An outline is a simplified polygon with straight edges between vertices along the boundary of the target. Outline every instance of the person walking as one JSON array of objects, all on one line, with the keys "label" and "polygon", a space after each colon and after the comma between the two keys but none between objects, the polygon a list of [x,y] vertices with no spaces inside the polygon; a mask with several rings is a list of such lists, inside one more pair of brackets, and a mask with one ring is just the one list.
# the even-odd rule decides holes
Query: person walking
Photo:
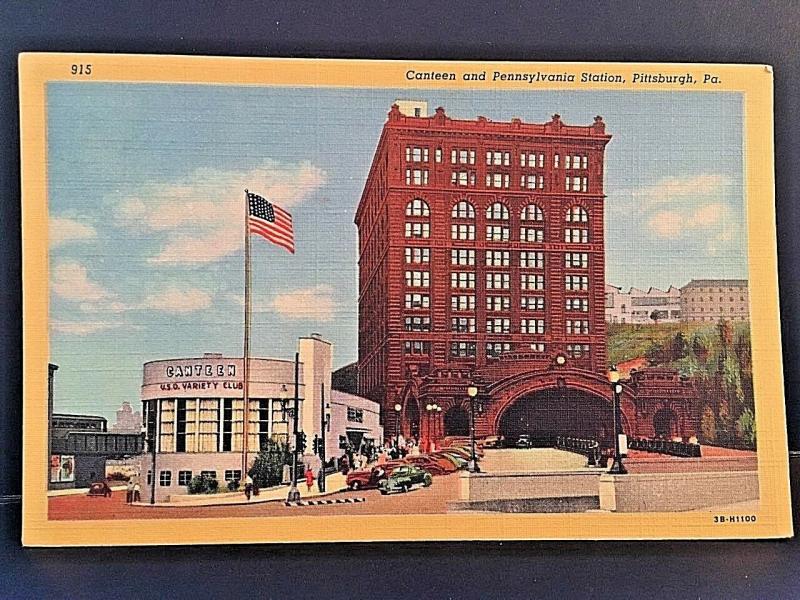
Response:
[{"label": "person walking", "polygon": [[141,502],[141,486],[139,481],[138,479],[134,482],[133,489],[133,502]]},{"label": "person walking", "polygon": [[313,486],[314,482],[314,474],[310,466],[307,466],[305,473],[305,478],[308,490],[310,492]]},{"label": "person walking", "polygon": [[132,478],[127,481],[126,487],[126,503],[130,505],[133,501],[133,496],[134,484]]},{"label": "person walking", "polygon": [[248,474],[246,478],[246,481],[244,489],[245,495],[247,500],[250,501],[253,490],[253,481],[252,477]]}]

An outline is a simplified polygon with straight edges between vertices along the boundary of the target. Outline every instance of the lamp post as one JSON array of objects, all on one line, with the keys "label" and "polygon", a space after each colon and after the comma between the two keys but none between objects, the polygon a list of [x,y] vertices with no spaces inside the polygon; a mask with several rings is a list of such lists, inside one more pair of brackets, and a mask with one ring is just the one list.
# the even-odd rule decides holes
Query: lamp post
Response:
[{"label": "lamp post", "polygon": [[470,473],[476,473],[480,472],[476,454],[475,429],[475,399],[478,393],[478,388],[474,385],[469,385],[467,389],[467,393],[470,403],[470,439],[471,455],[468,463],[467,468]]},{"label": "lamp post", "polygon": [[402,410],[402,405],[399,403],[395,403],[394,407],[395,417],[395,445],[399,444],[400,426],[400,414]]},{"label": "lamp post", "polygon": [[287,502],[295,502],[300,500],[300,493],[297,487],[298,450],[298,443],[299,431],[298,427],[299,415],[299,351],[295,356],[294,383],[293,431],[294,437],[294,445],[292,455],[292,461],[291,486],[287,496]]},{"label": "lamp post", "polygon": [[441,427],[441,417],[442,407],[437,405],[436,408],[435,422],[435,426],[437,437],[443,433]]},{"label": "lamp post", "polygon": [[622,391],[622,384],[619,383],[620,377],[619,373],[615,365],[612,365],[609,371],[608,378],[611,385],[613,398],[614,424],[614,447],[615,451],[614,458],[612,465],[608,472],[614,474],[626,474],[627,472],[622,461],[620,445],[621,426],[620,415],[620,395]]}]

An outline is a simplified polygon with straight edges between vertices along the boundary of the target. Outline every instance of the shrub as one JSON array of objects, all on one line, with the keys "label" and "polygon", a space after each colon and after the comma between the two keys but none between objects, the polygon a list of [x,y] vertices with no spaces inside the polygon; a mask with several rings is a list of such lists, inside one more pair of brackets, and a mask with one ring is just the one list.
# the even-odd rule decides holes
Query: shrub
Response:
[{"label": "shrub", "polygon": [[189,494],[212,494],[217,492],[219,485],[217,480],[215,479],[204,476],[195,476],[190,481],[187,487]]}]

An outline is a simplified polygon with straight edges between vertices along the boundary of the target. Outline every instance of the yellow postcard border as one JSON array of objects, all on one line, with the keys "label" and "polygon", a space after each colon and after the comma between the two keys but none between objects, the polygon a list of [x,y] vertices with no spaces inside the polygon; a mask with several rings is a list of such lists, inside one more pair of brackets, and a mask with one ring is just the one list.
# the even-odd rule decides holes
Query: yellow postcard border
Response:
[{"label": "yellow postcard border", "polygon": [[[332,59],[288,59],[181,56],[26,53],[19,57],[22,196],[24,394],[23,399],[23,544],[33,546],[126,545],[292,542],[572,539],[708,539],[791,537],[792,533],[778,297],[774,191],[772,69],[765,65],[474,62]],[[48,264],[46,118],[46,84],[51,81],[85,81],[233,85],[440,89],[568,90],[705,91],[741,92],[744,101],[745,179],[747,197],[751,323],[758,446],[760,500],[756,523],[714,524],[711,512],[674,513],[478,514],[414,515],[414,527],[408,527],[408,516],[369,516],[171,519],[100,521],[48,521],[46,488],[47,464]],[[408,81],[408,70],[464,73],[481,71],[622,74],[627,84],[557,82],[533,85],[524,82]],[[701,81],[705,74],[715,74],[720,83],[689,87],[676,83],[634,88],[630,82],[634,71],[679,75],[689,73]],[[72,75],[72,65],[92,64],[90,76]]]}]

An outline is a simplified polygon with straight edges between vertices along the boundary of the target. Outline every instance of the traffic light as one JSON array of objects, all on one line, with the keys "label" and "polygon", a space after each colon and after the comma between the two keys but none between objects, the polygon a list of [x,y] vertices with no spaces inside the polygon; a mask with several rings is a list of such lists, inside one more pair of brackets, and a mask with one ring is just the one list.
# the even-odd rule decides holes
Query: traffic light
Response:
[{"label": "traffic light", "polygon": [[296,451],[301,453],[305,453],[306,449],[306,434],[303,432],[298,432],[296,435]]},{"label": "traffic light", "polygon": [[320,453],[320,443],[321,441],[318,435],[315,435],[313,441],[313,453],[319,455]]}]

